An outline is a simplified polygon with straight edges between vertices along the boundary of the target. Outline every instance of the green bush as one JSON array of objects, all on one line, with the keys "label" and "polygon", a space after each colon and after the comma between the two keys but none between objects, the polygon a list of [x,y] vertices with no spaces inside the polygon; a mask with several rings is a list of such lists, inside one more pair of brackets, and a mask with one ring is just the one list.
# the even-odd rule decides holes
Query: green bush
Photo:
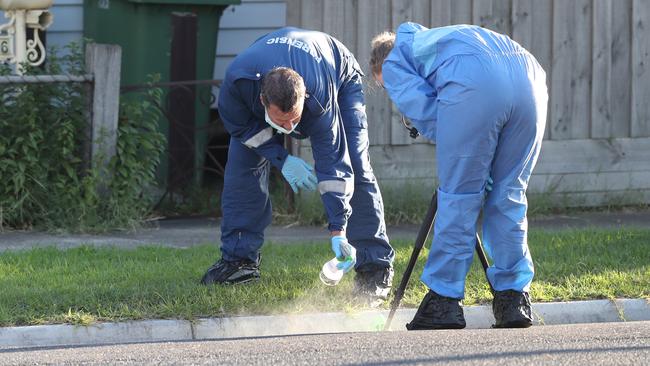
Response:
[{"label": "green bush", "polygon": [[[108,171],[101,171],[84,159],[89,141],[87,102],[87,88],[81,83],[56,83],[52,84],[6,84],[0,85],[0,199],[0,228],[21,228],[39,227],[52,230],[81,231],[95,231],[132,226],[141,220],[152,206],[145,193],[148,187],[154,183],[154,174],[163,150],[164,136],[157,130],[159,114],[155,104],[160,102],[162,92],[158,89],[149,89],[139,101],[121,102],[116,156],[111,160]],[[82,46],[71,44],[62,57],[56,49],[49,52],[47,64],[41,68],[27,67],[24,74],[84,74]],[[0,74],[9,75],[12,69],[5,65],[0,67]]]}]

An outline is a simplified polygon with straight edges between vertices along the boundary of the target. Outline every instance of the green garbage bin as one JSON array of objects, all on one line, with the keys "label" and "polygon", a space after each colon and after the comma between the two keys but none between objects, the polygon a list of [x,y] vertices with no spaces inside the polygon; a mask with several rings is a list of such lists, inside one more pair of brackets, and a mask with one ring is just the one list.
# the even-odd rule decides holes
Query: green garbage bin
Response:
[{"label": "green garbage bin", "polygon": [[[241,0],[86,0],[84,4],[84,36],[98,43],[119,44],[122,48],[122,66],[121,81],[122,85],[141,84],[147,82],[148,75],[159,74],[163,82],[170,81],[173,31],[172,18],[186,13],[196,18],[196,43],[195,76],[197,80],[212,79],[213,77],[219,19],[226,6],[233,4],[239,4]],[[207,131],[199,129],[194,135],[194,167],[201,167],[203,163],[203,152],[207,143]],[[203,125],[209,120],[209,106],[196,99],[195,126]],[[166,180],[171,174],[167,157],[163,157],[159,173],[162,181]],[[169,136],[169,127],[165,121],[161,121],[161,131]],[[193,178],[198,183],[201,178],[199,169],[194,169],[195,174]]]}]

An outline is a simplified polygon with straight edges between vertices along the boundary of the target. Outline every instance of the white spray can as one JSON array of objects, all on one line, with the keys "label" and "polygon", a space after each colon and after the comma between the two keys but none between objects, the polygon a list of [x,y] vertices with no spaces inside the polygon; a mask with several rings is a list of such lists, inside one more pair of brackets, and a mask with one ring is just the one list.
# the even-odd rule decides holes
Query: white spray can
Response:
[{"label": "white spray can", "polygon": [[325,263],[323,266],[319,276],[321,281],[328,286],[336,286],[340,281],[345,273],[343,269],[338,268],[338,264],[349,260],[351,261],[353,257],[347,257],[342,261],[335,257],[334,258]]}]

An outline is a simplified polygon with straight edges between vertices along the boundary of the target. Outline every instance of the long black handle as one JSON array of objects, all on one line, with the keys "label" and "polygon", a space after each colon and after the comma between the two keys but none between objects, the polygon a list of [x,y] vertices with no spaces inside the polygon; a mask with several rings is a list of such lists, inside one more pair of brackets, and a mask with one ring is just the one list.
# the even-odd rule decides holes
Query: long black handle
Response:
[{"label": "long black handle", "polygon": [[494,294],[494,289],[491,284],[489,278],[487,274],[487,270],[489,266],[489,263],[482,244],[480,237],[478,233],[476,233],[476,241],[475,248],[479,259],[482,265],[488,285],[490,286],[491,293]]},{"label": "long black handle", "polygon": [[434,191],[426,216],[421,226],[408,264],[392,302],[390,311],[384,327],[385,331],[390,329],[390,326],[396,310],[398,308],[407,286],[418,257],[431,230],[437,209],[437,191]]}]

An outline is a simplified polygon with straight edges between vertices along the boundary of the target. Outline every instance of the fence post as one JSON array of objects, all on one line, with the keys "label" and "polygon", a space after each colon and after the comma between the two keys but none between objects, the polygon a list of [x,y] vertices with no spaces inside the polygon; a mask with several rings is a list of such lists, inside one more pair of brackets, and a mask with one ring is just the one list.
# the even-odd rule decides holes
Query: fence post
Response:
[{"label": "fence post", "polygon": [[117,134],[119,111],[121,61],[122,51],[120,45],[110,45],[89,43],[86,47],[85,59],[87,73],[92,74],[94,78],[90,103],[90,136],[91,140],[90,157],[90,166],[101,169],[110,174],[107,169],[109,162],[116,153]]}]

